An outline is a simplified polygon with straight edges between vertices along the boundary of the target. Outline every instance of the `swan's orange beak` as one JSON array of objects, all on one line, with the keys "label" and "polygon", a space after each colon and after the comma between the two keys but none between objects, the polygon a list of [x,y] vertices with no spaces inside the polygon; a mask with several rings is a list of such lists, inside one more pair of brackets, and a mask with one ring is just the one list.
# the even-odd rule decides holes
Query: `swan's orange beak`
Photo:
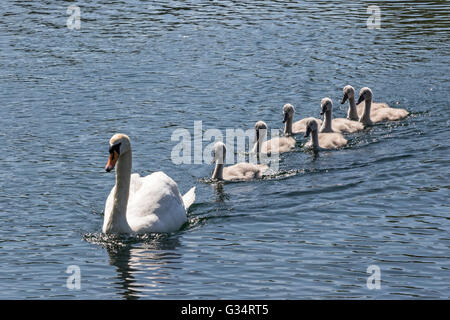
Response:
[{"label": "swan's orange beak", "polygon": [[116,163],[119,157],[119,153],[118,155],[117,151],[114,151],[110,153],[108,161],[105,167],[106,172],[110,172],[113,168],[114,169]]}]

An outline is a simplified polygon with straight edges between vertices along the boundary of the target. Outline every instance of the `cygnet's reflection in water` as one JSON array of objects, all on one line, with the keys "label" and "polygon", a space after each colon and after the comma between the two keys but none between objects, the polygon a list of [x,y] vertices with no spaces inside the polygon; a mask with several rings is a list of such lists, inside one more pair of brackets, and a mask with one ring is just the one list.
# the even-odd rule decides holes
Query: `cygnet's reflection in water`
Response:
[{"label": "cygnet's reflection in water", "polygon": [[216,196],[216,202],[224,202],[225,200],[229,200],[229,195],[224,192],[224,183],[222,182],[218,182],[213,184],[214,189]]},{"label": "cygnet's reflection in water", "polygon": [[112,244],[105,247],[109,255],[111,265],[115,266],[118,274],[118,280],[115,284],[119,285],[120,293],[124,299],[137,299],[141,297],[151,297],[159,291],[163,292],[162,284],[170,282],[172,278],[172,270],[179,268],[176,263],[181,263],[181,256],[177,249],[180,245],[179,239],[179,235],[147,235],[144,241],[129,243]]}]

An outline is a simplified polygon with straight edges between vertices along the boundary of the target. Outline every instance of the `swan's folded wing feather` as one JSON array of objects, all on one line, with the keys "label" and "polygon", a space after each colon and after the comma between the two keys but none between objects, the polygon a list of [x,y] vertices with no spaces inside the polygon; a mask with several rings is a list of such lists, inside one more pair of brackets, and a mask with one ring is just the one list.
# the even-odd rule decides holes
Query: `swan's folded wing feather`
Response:
[{"label": "swan's folded wing feather", "polygon": [[293,133],[302,133],[306,132],[306,130],[307,122],[310,120],[315,120],[320,128],[321,124],[322,126],[322,121],[321,119],[317,119],[313,117],[308,117],[295,122],[294,124],[293,122],[292,129]]},{"label": "swan's folded wing feather", "polygon": [[342,133],[352,133],[363,130],[364,129],[364,125],[360,122],[359,121],[355,121],[343,118],[336,118],[332,120],[332,127],[335,132]]},{"label": "swan's folded wing feather", "polygon": [[194,186],[184,195],[182,197],[183,203],[186,210],[187,211],[191,205],[195,202],[196,195],[195,194],[196,187]]},{"label": "swan's folded wing feather", "polygon": [[280,153],[287,152],[294,148],[295,146],[295,139],[292,137],[277,137],[270,140],[266,141],[262,144],[262,153]]},{"label": "swan's folded wing feather", "polygon": [[247,163],[242,162],[228,167],[224,167],[223,175],[225,180],[248,180],[256,178],[260,178],[264,172],[268,169],[268,166],[266,165]]},{"label": "swan's folded wing feather", "polygon": [[[371,116],[374,111],[384,108],[390,108],[390,107],[387,103],[379,102],[372,102],[371,105]],[[365,101],[362,101],[361,103],[357,105],[357,112],[359,117],[361,117],[363,115],[365,107]]]},{"label": "swan's folded wing feather", "polygon": [[335,149],[343,147],[347,144],[347,140],[344,138],[342,134],[338,133],[320,133],[319,136],[319,146],[324,149]]},{"label": "swan's folded wing feather", "polygon": [[403,119],[407,117],[409,113],[404,109],[396,108],[383,108],[381,109],[376,110],[372,113],[371,111],[371,118],[372,122],[391,121],[399,120]]},{"label": "swan's folded wing feather", "polygon": [[143,184],[143,180],[138,173],[133,173],[135,174],[131,174],[130,181],[130,193],[135,193],[139,191]]},{"label": "swan's folded wing feather", "polygon": [[138,190],[133,194],[130,193],[130,197],[127,210],[127,220],[132,230],[139,233],[158,232],[170,232],[178,230],[187,220],[184,206],[181,195],[175,182],[163,172],[156,172],[140,179],[141,184]]}]

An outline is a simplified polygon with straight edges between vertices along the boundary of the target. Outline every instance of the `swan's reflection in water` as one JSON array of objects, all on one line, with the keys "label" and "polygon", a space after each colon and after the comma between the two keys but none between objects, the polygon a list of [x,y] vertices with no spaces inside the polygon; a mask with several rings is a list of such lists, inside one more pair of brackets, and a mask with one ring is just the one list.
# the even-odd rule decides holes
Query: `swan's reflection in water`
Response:
[{"label": "swan's reflection in water", "polygon": [[152,239],[146,239],[145,242],[128,243],[117,245],[111,245],[105,246],[109,255],[111,265],[116,267],[118,278],[117,284],[121,290],[120,293],[124,299],[137,299],[141,297],[158,296],[158,292],[163,292],[163,286],[170,282],[173,276],[172,270],[182,268],[177,264],[181,263],[181,256],[176,249],[181,245],[177,236],[159,235]]}]

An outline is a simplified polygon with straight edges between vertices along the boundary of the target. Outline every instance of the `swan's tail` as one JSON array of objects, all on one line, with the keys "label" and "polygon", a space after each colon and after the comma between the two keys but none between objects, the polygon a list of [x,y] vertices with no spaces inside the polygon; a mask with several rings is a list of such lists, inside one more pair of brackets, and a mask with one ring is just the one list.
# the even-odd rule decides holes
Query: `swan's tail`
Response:
[{"label": "swan's tail", "polygon": [[182,197],[185,209],[188,210],[190,206],[194,203],[195,199],[195,193],[196,187],[194,186]]}]

